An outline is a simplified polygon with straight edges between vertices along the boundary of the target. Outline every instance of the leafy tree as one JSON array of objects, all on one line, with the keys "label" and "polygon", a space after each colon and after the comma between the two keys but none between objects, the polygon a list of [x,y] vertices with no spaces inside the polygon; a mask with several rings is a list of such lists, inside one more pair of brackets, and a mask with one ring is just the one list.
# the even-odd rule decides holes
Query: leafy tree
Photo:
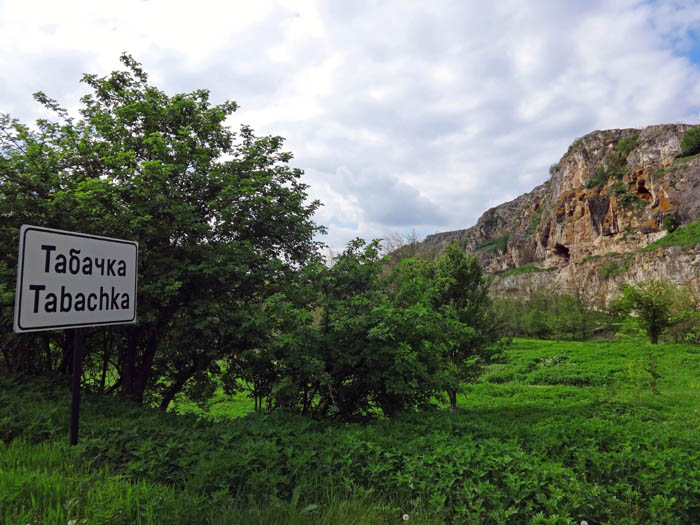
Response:
[{"label": "leafy tree", "polygon": [[652,344],[657,344],[660,336],[670,324],[669,318],[672,304],[672,293],[670,285],[661,281],[651,280],[623,288],[623,294],[615,302],[616,307],[636,314],[641,325],[646,332]]},{"label": "leafy tree", "polygon": [[444,253],[435,261],[435,276],[439,289],[435,300],[444,315],[471,329],[467,330],[459,328],[451,333],[456,336],[447,356],[448,361],[455,371],[456,379],[447,391],[452,409],[456,407],[456,399],[459,383],[472,380],[481,372],[482,367],[498,354],[499,350],[497,343],[502,342],[499,327],[494,324],[494,317],[488,315],[490,306],[489,289],[490,284],[476,258],[472,255],[467,256],[456,241],[447,246]]},{"label": "leafy tree", "polygon": [[[300,182],[301,171],[288,166],[292,154],[282,151],[282,137],[258,137],[245,125],[235,134],[224,122],[237,109],[234,102],[213,105],[206,90],[170,96],[148,83],[147,73],[129,55],[121,56],[125,71],[115,71],[105,78],[87,74],[82,79],[93,91],[82,99],[81,119],[74,119],[54,101],[39,92],[34,98],[58,115],[58,121],[39,120],[33,128],[5,116],[0,119],[0,294],[4,331],[10,331],[18,227],[26,223],[136,240],[140,245],[139,266],[138,324],[113,329],[114,355],[104,360],[119,373],[114,386],[138,402],[148,393],[164,404],[180,389],[217,371],[217,359],[238,351],[245,342],[244,330],[251,325],[248,304],[261,304],[298,267],[314,258],[318,246],[313,237],[323,230],[311,220],[319,202],[307,202],[306,185]],[[12,362],[15,369],[29,369],[37,360],[30,358],[63,350],[62,360],[50,355],[41,361],[54,368],[57,362],[69,363],[70,344],[64,334],[15,336],[12,343],[24,348],[23,362]],[[87,348],[102,352],[97,334],[89,332]]]},{"label": "leafy tree", "polygon": [[669,327],[667,331],[667,336],[675,343],[687,343],[696,344],[700,343],[700,288],[697,284],[689,283],[683,286],[673,286],[671,291],[672,297],[672,302],[670,310]]},{"label": "leafy tree", "polygon": [[[411,291],[387,290],[389,282],[381,277],[388,259],[380,255],[380,243],[376,240],[368,244],[358,239],[351,242],[322,279],[320,288],[322,292],[319,329],[321,342],[320,354],[325,363],[325,383],[319,387],[319,412],[324,415],[336,415],[345,419],[366,415],[376,406],[390,416],[401,410],[425,403],[439,390],[442,365],[439,326],[435,323],[437,316],[427,300],[428,281],[414,271],[408,272],[420,282],[413,282]],[[403,271],[410,263],[404,263],[399,271]]]},{"label": "leafy tree", "polygon": [[524,319],[525,327],[529,336],[540,338],[545,338],[552,334],[552,318],[548,313],[536,308],[532,308],[526,315]]},{"label": "leafy tree", "polygon": [[[304,269],[305,278],[298,279],[277,304],[280,308],[267,318],[287,320],[272,324],[274,335],[264,342],[265,349],[255,353],[258,358],[269,354],[269,363],[274,370],[274,383],[270,389],[270,407],[312,414],[318,417],[350,420],[366,418],[378,410],[390,417],[403,410],[428,404],[445,389],[451,377],[446,356],[454,338],[471,329],[444,315],[434,304],[437,292],[431,264],[419,259],[406,259],[387,273],[388,256],[381,256],[379,240],[368,243],[357,239],[348,243],[345,250],[335,258],[333,267],[314,265]],[[312,289],[319,293],[314,299]]]}]

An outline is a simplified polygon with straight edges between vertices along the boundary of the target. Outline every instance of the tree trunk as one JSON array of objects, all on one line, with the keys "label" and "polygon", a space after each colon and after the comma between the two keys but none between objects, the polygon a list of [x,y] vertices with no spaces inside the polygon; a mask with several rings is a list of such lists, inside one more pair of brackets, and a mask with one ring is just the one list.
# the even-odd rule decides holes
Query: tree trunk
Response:
[{"label": "tree trunk", "polygon": [[194,375],[197,370],[196,364],[187,368],[180,373],[166,393],[160,405],[160,410],[166,411],[170,403],[174,398],[177,393],[181,391],[186,382]]},{"label": "tree trunk", "polygon": [[160,339],[158,332],[155,328],[148,340],[145,351],[135,377],[134,385],[134,389],[132,393],[132,399],[142,404],[145,391],[152,372],[153,362]]},{"label": "tree trunk", "polygon": [[126,354],[124,357],[122,375],[122,394],[128,397],[133,397],[136,369],[137,345],[141,330],[137,328],[129,328],[127,331],[127,345]]},{"label": "tree trunk", "polygon": [[450,404],[450,409],[454,411],[457,407],[457,391],[455,390],[449,390],[448,393]]}]

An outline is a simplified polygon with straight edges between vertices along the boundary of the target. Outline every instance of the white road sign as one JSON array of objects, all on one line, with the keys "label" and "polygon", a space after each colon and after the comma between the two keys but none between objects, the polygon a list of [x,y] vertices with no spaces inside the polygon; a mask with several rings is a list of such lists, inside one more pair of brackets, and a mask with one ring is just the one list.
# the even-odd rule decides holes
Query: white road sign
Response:
[{"label": "white road sign", "polygon": [[114,324],[133,323],[136,319],[136,300],[138,243],[129,241],[27,225],[23,225],[20,230],[17,282],[14,323],[14,332],[29,332]]}]

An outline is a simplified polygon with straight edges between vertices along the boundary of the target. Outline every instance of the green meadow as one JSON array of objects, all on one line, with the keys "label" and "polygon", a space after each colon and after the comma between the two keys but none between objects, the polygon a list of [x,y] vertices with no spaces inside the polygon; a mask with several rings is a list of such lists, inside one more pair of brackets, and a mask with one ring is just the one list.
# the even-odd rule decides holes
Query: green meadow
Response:
[{"label": "green meadow", "polygon": [[605,523],[698,523],[700,510],[700,347],[613,340],[566,342],[515,339],[501,362],[491,365],[477,383],[465,385],[454,412],[437,402],[433,409],[403,413],[392,419],[377,417],[366,424],[319,421],[294,414],[253,414],[253,403],[242,394],[233,399],[218,393],[207,406],[198,406],[181,398],[168,413],[106,396],[83,396],[80,445],[67,446],[70,394],[65,384],[50,380],[0,380],[0,522],[8,525],[34,523],[145,523],[387,523],[529,523],[536,524]]}]

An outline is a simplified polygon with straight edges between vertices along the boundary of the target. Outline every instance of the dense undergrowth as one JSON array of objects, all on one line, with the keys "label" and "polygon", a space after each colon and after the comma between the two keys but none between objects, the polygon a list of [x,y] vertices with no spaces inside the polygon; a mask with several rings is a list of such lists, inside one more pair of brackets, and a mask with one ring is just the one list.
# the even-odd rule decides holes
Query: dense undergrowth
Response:
[{"label": "dense undergrowth", "polygon": [[[636,342],[552,342],[517,340],[507,352],[508,362],[491,366],[478,384],[468,385],[455,413],[444,409],[406,413],[392,420],[378,419],[366,425],[322,422],[287,414],[252,414],[227,421],[164,413],[105,396],[84,398],[81,420],[81,443],[73,449],[66,446],[69,393],[56,382],[0,380],[0,520],[4,523],[65,523],[73,519],[96,523],[398,523],[406,513],[412,523],[572,523],[694,523],[700,515],[700,416],[700,348],[688,345],[660,345],[650,354],[645,344]],[[658,395],[650,393],[649,359],[659,374]]]}]

